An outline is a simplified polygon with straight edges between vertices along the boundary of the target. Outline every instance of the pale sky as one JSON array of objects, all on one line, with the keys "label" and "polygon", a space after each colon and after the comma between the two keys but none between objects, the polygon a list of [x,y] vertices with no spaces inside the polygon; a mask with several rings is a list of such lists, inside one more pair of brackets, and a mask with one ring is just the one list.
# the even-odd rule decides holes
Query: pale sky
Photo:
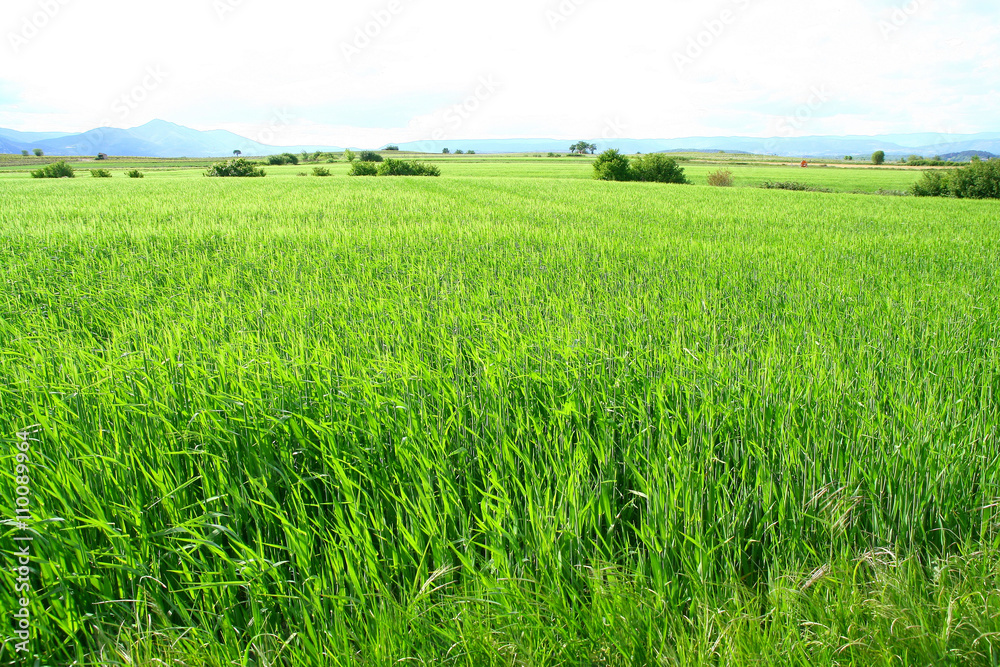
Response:
[{"label": "pale sky", "polygon": [[426,139],[545,138],[671,138],[689,136],[786,136],[928,132],[974,133],[1000,130],[1000,7],[995,0],[514,0],[486,4],[471,0],[168,0],[3,0],[0,17],[0,127],[29,131],[84,131],[98,126],[133,127],[157,118],[204,130],[223,128],[269,144],[377,145]]}]

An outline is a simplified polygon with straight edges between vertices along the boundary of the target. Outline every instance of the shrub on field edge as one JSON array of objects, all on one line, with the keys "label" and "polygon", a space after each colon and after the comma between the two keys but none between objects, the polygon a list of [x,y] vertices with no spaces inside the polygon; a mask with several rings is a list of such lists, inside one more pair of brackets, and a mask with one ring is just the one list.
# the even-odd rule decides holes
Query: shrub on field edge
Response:
[{"label": "shrub on field edge", "polygon": [[707,181],[710,186],[723,187],[731,187],[734,183],[733,175],[730,169],[720,169],[708,175]]},{"label": "shrub on field edge", "polygon": [[271,155],[266,157],[267,164],[274,166],[290,164],[295,165],[299,165],[299,157],[290,153],[285,153],[278,155]]},{"label": "shrub on field edge", "polygon": [[734,184],[732,170],[725,169],[721,169],[708,175],[707,179],[709,186],[724,187],[730,187]]},{"label": "shrub on field edge", "polygon": [[132,169],[125,172],[127,177],[131,178],[138,179],[144,178],[144,174],[140,170],[136,169]]},{"label": "shrub on field edge", "polygon": [[357,159],[363,162],[368,162],[381,163],[384,159],[382,156],[375,152],[366,150],[359,153]]},{"label": "shrub on field edge", "polygon": [[267,173],[258,167],[254,163],[242,158],[238,158],[228,161],[216,164],[206,171],[205,175],[211,177],[264,177]]},{"label": "shrub on field edge", "polygon": [[313,167],[313,175],[320,177],[327,177],[331,175],[329,169],[322,167]]},{"label": "shrub on field edge", "polygon": [[348,175],[355,176],[421,176],[436,177],[442,175],[438,166],[390,158],[377,165],[370,162],[354,162]]},{"label": "shrub on field edge", "polygon": [[111,178],[112,176],[111,172],[106,169],[91,169],[90,172],[92,177],[97,178]]},{"label": "shrub on field edge", "polygon": [[986,162],[975,160],[967,166],[947,171],[925,171],[922,179],[913,185],[911,191],[916,196],[947,196],[972,199],[1000,199],[1000,159],[992,159]]},{"label": "shrub on field edge", "polygon": [[36,170],[31,171],[31,178],[75,178],[75,173],[73,168],[64,161],[46,165]]},{"label": "shrub on field edge", "polygon": [[635,180],[642,182],[649,182],[683,184],[689,183],[684,174],[683,168],[679,167],[675,159],[666,156],[660,153],[652,153],[638,157],[632,166]]},{"label": "shrub on field edge", "polygon": [[632,180],[629,160],[616,149],[609,149],[602,153],[594,162],[594,177],[599,180],[614,181],[625,181]]},{"label": "shrub on field edge", "polygon": [[802,191],[817,192],[832,193],[833,189],[810,186],[799,182],[790,181],[784,182],[777,182],[765,181],[760,186],[765,189],[776,189],[794,191]]},{"label": "shrub on field edge", "polygon": [[357,161],[351,162],[351,168],[349,172],[349,176],[376,176],[378,168],[374,163]]},{"label": "shrub on field edge", "polygon": [[600,155],[594,162],[594,177],[599,180],[618,181],[630,181],[687,184],[689,183],[684,174],[683,168],[679,167],[676,160],[657,153],[640,156],[633,163],[616,149],[609,149]]},{"label": "shrub on field edge", "polygon": [[440,170],[437,166],[420,163],[413,161],[407,161],[395,159],[387,159],[377,167],[377,176],[440,176]]}]

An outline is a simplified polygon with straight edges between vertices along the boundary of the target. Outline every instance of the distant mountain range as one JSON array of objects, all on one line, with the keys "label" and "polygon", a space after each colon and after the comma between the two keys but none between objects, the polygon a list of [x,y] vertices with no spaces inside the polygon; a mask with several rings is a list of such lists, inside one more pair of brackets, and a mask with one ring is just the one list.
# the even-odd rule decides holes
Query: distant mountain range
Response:
[{"label": "distant mountain range", "polygon": [[333,146],[294,146],[280,147],[263,144],[224,130],[200,131],[165,121],[155,120],[138,127],[126,129],[104,127],[81,133],[21,132],[0,128],[0,153],[19,153],[25,150],[42,149],[46,155],[67,156],[86,156],[101,153],[117,156],[158,157],[217,157],[232,156],[234,150],[239,150],[246,155],[271,155],[285,152],[318,151],[339,151],[343,149]]},{"label": "distant mountain range", "polygon": [[[982,157],[1000,154],[1000,132],[963,135],[922,133],[918,134],[870,136],[822,136],[765,138],[743,137],[696,137],[669,139],[588,139],[600,149],[616,148],[626,153],[675,152],[719,152],[763,154],[790,157],[866,157],[878,150],[884,150],[889,158],[915,155],[927,157],[978,154]],[[286,152],[317,151],[332,152],[344,150],[336,146],[272,146],[254,141],[225,130],[199,131],[162,120],[155,120],[141,126],[129,129],[99,128],[82,133],[24,132],[0,128],[0,153],[15,154],[38,147],[48,155],[65,156],[84,156],[102,153],[115,156],[160,157],[225,157],[237,150],[248,156],[263,156]],[[433,153],[441,153],[445,148],[486,153],[568,152],[571,142],[563,139],[527,139],[439,140],[399,143],[400,150]]]}]

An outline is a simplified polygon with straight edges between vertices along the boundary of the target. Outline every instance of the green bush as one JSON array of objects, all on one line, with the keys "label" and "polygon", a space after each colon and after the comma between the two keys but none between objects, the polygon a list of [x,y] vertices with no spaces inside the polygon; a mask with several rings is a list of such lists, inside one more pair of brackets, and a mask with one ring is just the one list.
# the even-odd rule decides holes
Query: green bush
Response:
[{"label": "green bush", "polygon": [[110,170],[104,169],[91,169],[90,172],[92,177],[97,178],[111,178],[112,176]]},{"label": "green bush", "polygon": [[389,158],[377,167],[377,176],[440,176],[440,169],[436,166],[424,164],[412,161],[407,161]]},{"label": "green bush", "polygon": [[356,154],[350,149],[346,149],[343,155],[345,159],[349,162],[353,162],[356,158]]},{"label": "green bush", "polygon": [[21,152],[22,156],[28,157],[30,154],[28,150],[22,150]]},{"label": "green bush", "polygon": [[139,179],[144,178],[144,174],[140,170],[136,169],[132,169],[125,172],[127,177],[135,179]]},{"label": "green bush", "polygon": [[435,177],[441,175],[440,169],[436,166],[410,161],[389,158],[377,165],[371,162],[357,161],[353,163],[348,175],[355,176],[428,176]]},{"label": "green bush", "polygon": [[675,160],[660,153],[653,153],[638,157],[632,166],[633,180],[644,182],[651,182],[685,184],[689,183],[685,176],[683,168],[679,167]]},{"label": "green bush", "polygon": [[633,180],[629,160],[616,149],[609,149],[601,154],[594,162],[594,177],[599,180],[614,181],[624,181]]},{"label": "green bush", "polygon": [[968,166],[956,170],[951,174],[950,187],[953,195],[959,198],[982,199],[1000,199],[1000,159],[992,159],[986,162],[980,161],[974,161]]},{"label": "green bush", "polygon": [[948,178],[948,174],[941,171],[926,171],[920,180],[911,187],[912,194],[919,197],[934,196],[949,196]]},{"label": "green bush", "polygon": [[884,151],[879,150],[872,154],[871,162],[875,165],[880,165],[884,164],[885,159],[885,155]]},{"label": "green bush", "polygon": [[228,161],[216,164],[206,171],[205,175],[211,177],[264,177],[267,173],[252,162],[242,158],[237,158]]},{"label": "green bush", "polygon": [[944,171],[930,171],[924,172],[922,179],[912,186],[911,192],[916,196],[950,196],[958,198],[979,199],[1000,199],[1000,158],[987,161],[975,160],[968,165],[954,170]]},{"label": "green bush", "polygon": [[377,176],[378,168],[373,162],[353,161],[349,173],[350,176]]},{"label": "green bush", "polygon": [[384,158],[376,152],[367,150],[360,152],[357,159],[363,162],[368,162],[379,163],[383,162]]},{"label": "green bush", "polygon": [[74,178],[75,174],[73,168],[64,161],[46,165],[38,169],[31,172],[31,177],[36,178]]},{"label": "green bush", "polygon": [[313,167],[313,175],[320,177],[327,177],[331,175],[331,173],[328,168],[322,167]]},{"label": "green bush", "polygon": [[267,164],[274,166],[277,165],[284,165],[288,164],[295,165],[299,165],[299,156],[289,153],[282,153],[284,154],[267,156]]},{"label": "green bush", "polygon": [[44,151],[41,149],[36,148],[32,150],[34,151],[33,152],[36,157],[40,157],[44,156]]}]

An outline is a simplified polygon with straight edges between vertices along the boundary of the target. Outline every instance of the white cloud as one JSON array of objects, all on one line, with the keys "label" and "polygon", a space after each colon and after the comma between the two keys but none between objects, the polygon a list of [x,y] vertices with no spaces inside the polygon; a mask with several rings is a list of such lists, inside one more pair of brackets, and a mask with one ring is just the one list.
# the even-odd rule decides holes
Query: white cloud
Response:
[{"label": "white cloud", "polygon": [[[966,132],[994,130],[1000,37],[995,6],[966,0],[842,0],[836,4],[788,0],[541,0],[509,0],[501,5],[452,0],[378,0],[342,5],[312,0],[281,3],[265,0],[103,0],[7,0],[0,12],[0,91],[0,126],[26,130],[87,130],[105,121],[128,128],[158,117],[202,129],[226,128],[252,137],[270,129],[277,143],[375,144],[425,139],[442,126],[454,138],[516,136],[599,137],[611,123],[633,138],[734,134],[764,136],[784,127],[799,135],[953,130]],[[474,96],[482,77],[492,77],[502,85],[455,126],[455,108]],[[165,74],[154,88],[145,85],[150,67]],[[816,89],[829,91],[821,104],[810,103]],[[293,118],[273,131],[275,113]]]}]

